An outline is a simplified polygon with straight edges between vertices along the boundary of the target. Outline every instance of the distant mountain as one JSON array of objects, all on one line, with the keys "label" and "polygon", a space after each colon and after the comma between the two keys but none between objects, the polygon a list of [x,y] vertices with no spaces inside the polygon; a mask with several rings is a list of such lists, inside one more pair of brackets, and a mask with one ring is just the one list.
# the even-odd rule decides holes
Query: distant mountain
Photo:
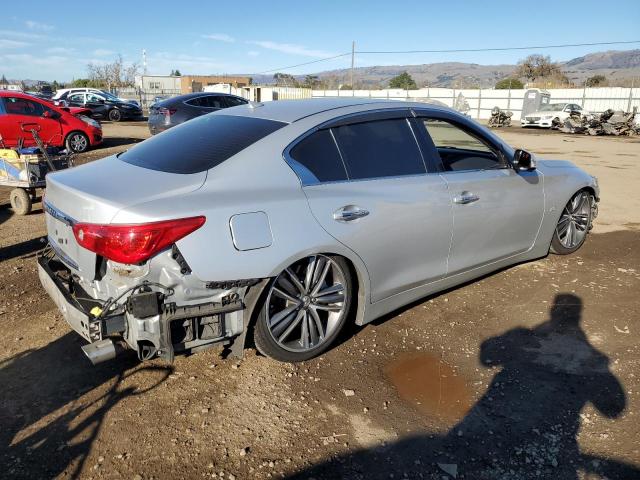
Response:
[{"label": "distant mountain", "polygon": [[[467,88],[472,87],[493,87],[498,80],[510,76],[515,69],[516,65],[484,65],[456,62],[445,62],[429,64],[361,67],[354,69],[354,75],[357,80],[356,86],[364,88],[377,88],[386,87],[390,79],[404,71],[408,72],[419,86]],[[567,77],[576,84],[580,84],[590,76],[601,74],[612,80],[639,78],[637,83],[640,87],[640,49],[625,51],[610,51],[593,53],[564,62],[559,63]],[[350,80],[350,69],[338,69],[315,73],[319,78],[328,82],[334,89],[341,84],[348,84]],[[255,84],[273,84],[273,77],[269,75],[260,75],[253,78]],[[297,80],[303,80],[306,75],[296,75]]]},{"label": "distant mountain", "polygon": [[580,57],[576,58],[564,63],[565,68],[585,70],[604,69],[621,69],[640,68],[640,49],[627,51],[610,51],[593,53]]}]

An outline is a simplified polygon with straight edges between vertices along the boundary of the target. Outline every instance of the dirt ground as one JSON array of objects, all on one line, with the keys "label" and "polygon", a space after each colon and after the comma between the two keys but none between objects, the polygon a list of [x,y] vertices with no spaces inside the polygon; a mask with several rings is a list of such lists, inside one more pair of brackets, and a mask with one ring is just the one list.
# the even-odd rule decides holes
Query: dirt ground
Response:
[{"label": "dirt ground", "polygon": [[[640,254],[639,139],[586,137],[510,127],[498,133],[513,145],[527,148],[545,157],[571,159],[599,178],[602,191],[600,217],[585,246],[574,255],[549,257],[511,268],[414,304],[362,328],[349,327],[335,347],[321,357],[298,365],[280,364],[248,350],[243,361],[222,358],[217,350],[178,358],[173,366],[157,361],[139,364],[132,354],[93,368],[80,351],[83,340],[71,331],[39,285],[34,258],[45,230],[41,205],[28,217],[13,216],[4,190],[0,192],[0,458],[1,478],[161,479],[166,478],[303,478],[552,479],[640,479]],[[86,162],[118,151],[147,136],[146,124],[105,124],[105,146],[83,156]]]}]

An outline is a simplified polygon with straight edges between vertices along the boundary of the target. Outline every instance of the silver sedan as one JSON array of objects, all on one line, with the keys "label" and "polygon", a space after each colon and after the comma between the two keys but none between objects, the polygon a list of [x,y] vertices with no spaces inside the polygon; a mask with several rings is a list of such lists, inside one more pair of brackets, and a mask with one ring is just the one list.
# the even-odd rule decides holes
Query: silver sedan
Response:
[{"label": "silver sedan", "polygon": [[582,246],[596,214],[599,191],[596,179],[567,161],[542,160],[523,150],[515,150],[485,128],[448,108],[418,103],[369,101],[360,99],[320,99],[252,104],[230,108],[195,119],[145,141],[123,153],[47,177],[46,214],[49,245],[38,257],[40,280],[73,329],[90,342],[82,349],[94,363],[114,357],[121,347],[134,349],[142,361],[158,356],[171,361],[176,353],[198,351],[221,343],[240,356],[249,332],[260,352],[279,360],[293,362],[312,358],[328,348],[348,321],[361,325],[420,298],[514,264],[546,256],[549,252],[570,254]]}]

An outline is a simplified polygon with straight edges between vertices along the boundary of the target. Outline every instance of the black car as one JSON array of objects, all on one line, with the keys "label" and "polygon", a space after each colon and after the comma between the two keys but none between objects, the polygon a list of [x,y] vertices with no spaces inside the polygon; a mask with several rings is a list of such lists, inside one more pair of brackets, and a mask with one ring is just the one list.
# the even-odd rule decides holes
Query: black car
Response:
[{"label": "black car", "polygon": [[204,92],[182,95],[161,101],[150,106],[148,121],[150,133],[154,135],[193,118],[222,109],[247,104],[247,100],[241,97],[222,93]]},{"label": "black car", "polygon": [[90,109],[94,118],[101,118],[116,122],[121,120],[130,119],[140,119],[142,116],[142,110],[138,104],[122,101],[111,95],[104,94],[104,95],[92,92],[76,92],[68,95],[64,100],[67,106],[74,107],[84,107]]}]

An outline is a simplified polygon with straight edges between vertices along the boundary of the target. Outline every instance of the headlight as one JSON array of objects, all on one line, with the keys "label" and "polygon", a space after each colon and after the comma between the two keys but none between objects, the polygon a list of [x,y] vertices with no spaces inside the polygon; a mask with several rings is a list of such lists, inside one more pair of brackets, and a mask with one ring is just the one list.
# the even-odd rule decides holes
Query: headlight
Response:
[{"label": "headlight", "polygon": [[86,116],[82,115],[79,116],[79,117],[82,121],[91,126],[95,128],[101,129],[101,125],[95,120]]}]

